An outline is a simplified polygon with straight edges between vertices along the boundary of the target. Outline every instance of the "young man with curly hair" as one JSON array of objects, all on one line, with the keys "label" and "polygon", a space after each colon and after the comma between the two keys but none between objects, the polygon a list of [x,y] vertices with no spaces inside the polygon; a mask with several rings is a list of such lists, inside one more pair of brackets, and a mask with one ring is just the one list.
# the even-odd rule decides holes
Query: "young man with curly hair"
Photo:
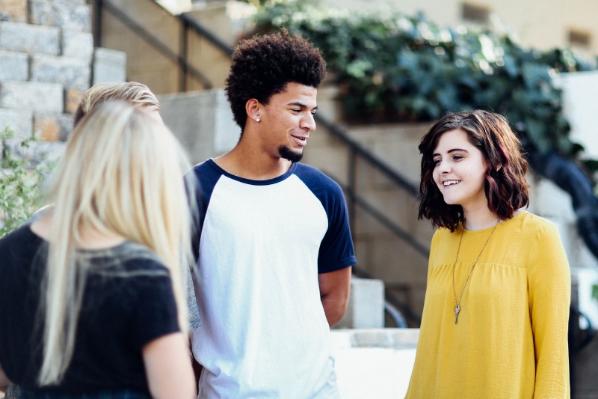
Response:
[{"label": "young man with curly hair", "polygon": [[193,169],[199,186],[200,234],[194,246],[199,253],[195,285],[201,324],[193,333],[193,352],[203,369],[199,385],[199,398],[338,398],[336,379],[331,353],[329,327],[340,320],[345,310],[349,293],[351,266],[356,263],[344,196],[338,184],[315,168],[299,163],[310,136],[315,129],[316,95],[318,86],[325,75],[325,63],[318,51],[307,40],[281,33],[244,40],[236,49],[226,87],[233,114],[242,131],[240,140],[234,149],[220,157],[208,160]]}]

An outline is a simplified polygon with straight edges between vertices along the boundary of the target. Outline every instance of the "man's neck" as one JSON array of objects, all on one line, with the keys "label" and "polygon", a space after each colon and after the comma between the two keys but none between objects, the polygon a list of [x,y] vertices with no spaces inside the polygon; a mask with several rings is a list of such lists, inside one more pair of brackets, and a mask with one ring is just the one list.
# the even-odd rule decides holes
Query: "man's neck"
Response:
[{"label": "man's neck", "polygon": [[255,145],[252,145],[252,141],[242,139],[233,150],[219,157],[215,158],[215,162],[226,171],[236,176],[254,180],[265,180],[275,178],[282,175],[287,172],[291,165],[290,161],[278,156],[273,156],[267,153]]}]

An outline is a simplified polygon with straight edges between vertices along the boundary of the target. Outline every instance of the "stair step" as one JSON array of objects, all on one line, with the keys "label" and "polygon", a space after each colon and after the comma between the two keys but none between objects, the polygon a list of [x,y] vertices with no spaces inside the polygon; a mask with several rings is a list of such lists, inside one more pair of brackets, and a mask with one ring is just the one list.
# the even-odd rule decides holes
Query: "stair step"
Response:
[{"label": "stair step", "polygon": [[0,49],[30,53],[54,55],[58,55],[60,49],[59,40],[59,28],[54,27],[42,26],[16,22],[0,22]]}]

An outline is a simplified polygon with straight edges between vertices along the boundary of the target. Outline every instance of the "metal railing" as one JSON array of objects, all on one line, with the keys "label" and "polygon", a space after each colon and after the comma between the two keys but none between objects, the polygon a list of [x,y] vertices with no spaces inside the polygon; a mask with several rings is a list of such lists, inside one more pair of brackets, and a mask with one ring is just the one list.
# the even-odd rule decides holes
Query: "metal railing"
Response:
[{"label": "metal railing", "polygon": [[395,235],[403,241],[407,243],[418,253],[427,258],[429,251],[427,247],[415,240],[411,234],[393,221],[362,196],[357,193],[356,171],[357,159],[360,158],[373,167],[385,177],[412,197],[417,198],[418,194],[418,190],[416,186],[410,182],[401,174],[389,166],[383,161],[349,136],[344,130],[323,116],[318,114],[316,120],[319,126],[323,126],[329,133],[340,141],[349,148],[349,168],[348,185],[342,187],[347,194],[351,219],[355,221],[355,208],[359,207],[379,222]]}]

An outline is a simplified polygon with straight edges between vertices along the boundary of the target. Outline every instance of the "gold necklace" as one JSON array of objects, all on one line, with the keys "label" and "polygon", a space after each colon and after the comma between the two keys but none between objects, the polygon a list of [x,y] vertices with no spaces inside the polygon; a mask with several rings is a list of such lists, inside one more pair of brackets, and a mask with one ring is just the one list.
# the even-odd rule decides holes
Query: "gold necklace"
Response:
[{"label": "gold necklace", "polygon": [[456,256],[453,264],[452,271],[452,283],[453,293],[455,304],[454,310],[455,316],[455,324],[457,324],[459,315],[462,309],[461,304],[462,298],[470,280],[470,278],[476,266],[479,259],[487,245],[498,225],[499,221],[498,220],[485,242],[482,248],[475,259],[472,266],[470,271],[467,277],[460,295],[457,300],[455,278],[455,274],[456,264],[458,260],[461,245],[464,233],[464,226],[461,233]]}]

